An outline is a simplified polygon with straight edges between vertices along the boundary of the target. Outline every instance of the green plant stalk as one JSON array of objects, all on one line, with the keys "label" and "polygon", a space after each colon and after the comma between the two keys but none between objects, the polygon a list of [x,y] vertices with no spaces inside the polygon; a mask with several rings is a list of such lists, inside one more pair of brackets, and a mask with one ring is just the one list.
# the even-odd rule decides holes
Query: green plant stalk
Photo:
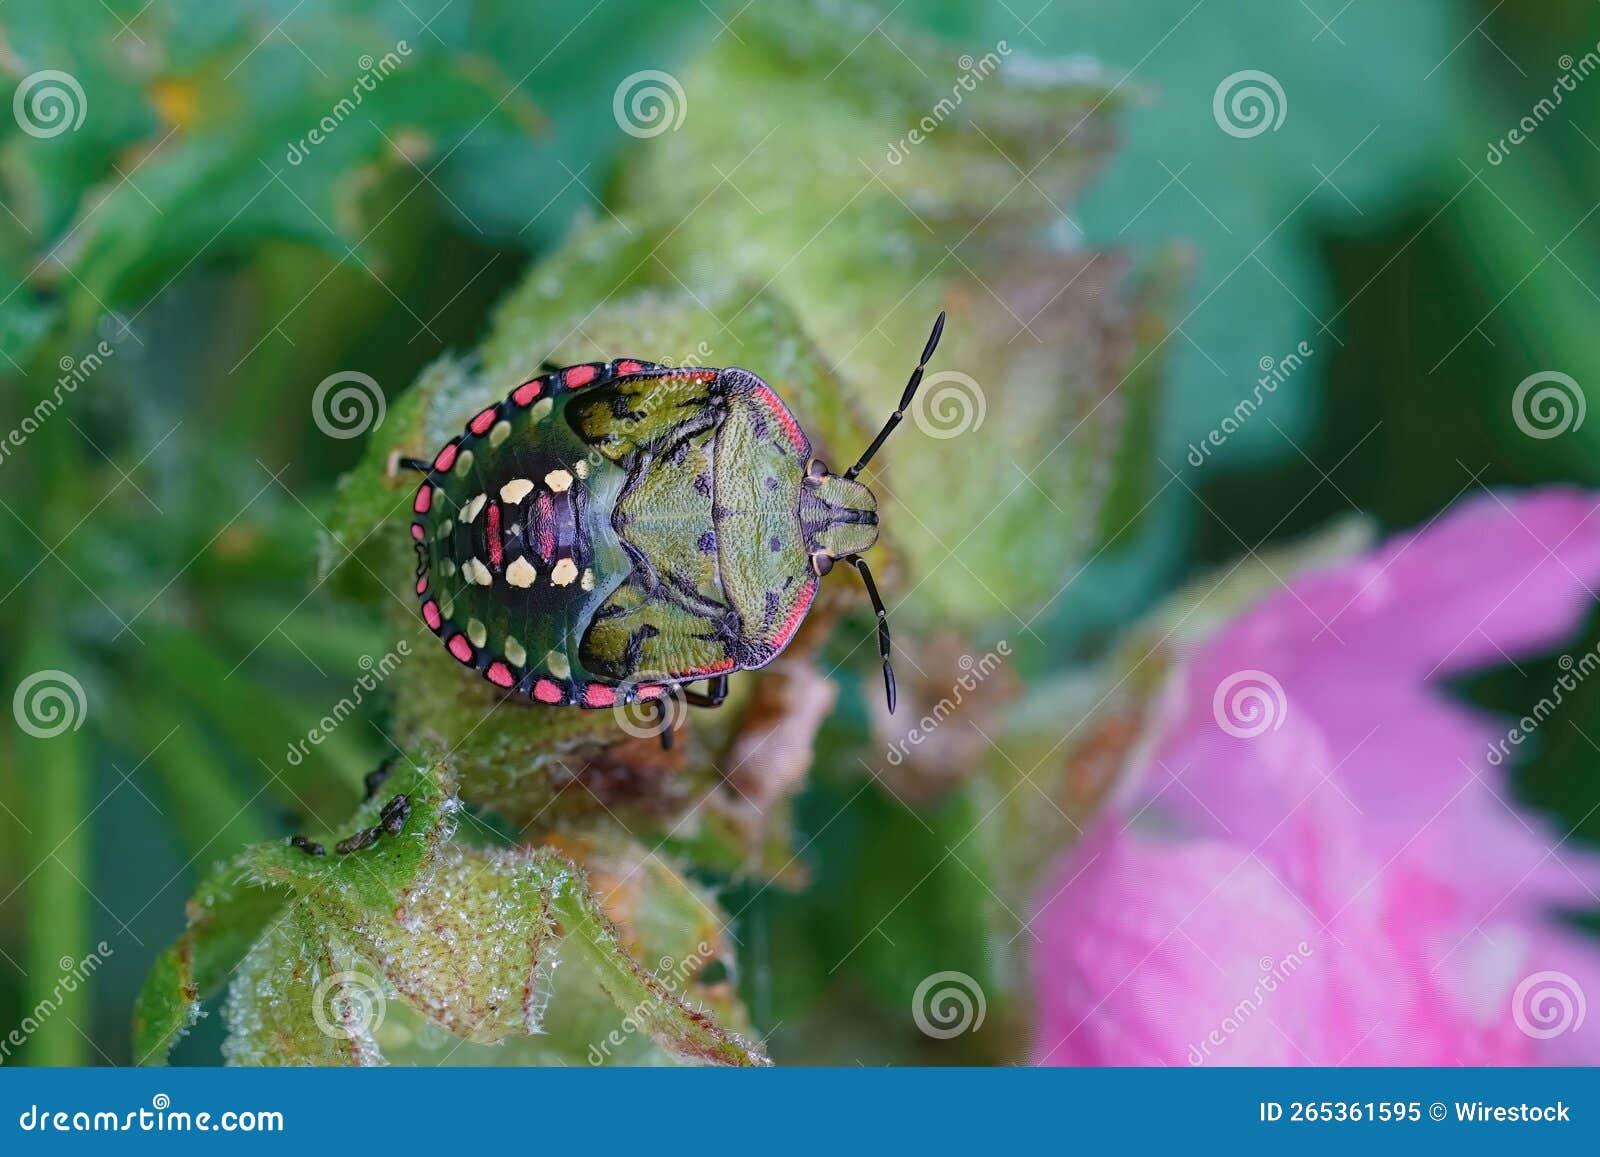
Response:
[{"label": "green plant stalk", "polygon": [[[30,875],[26,881],[25,1017],[37,1019],[38,1026],[28,1039],[27,1062],[39,1066],[75,1066],[88,1062],[89,990],[81,981],[70,994],[61,987],[62,978],[82,957],[90,943],[87,885],[90,881],[89,831],[86,819],[89,771],[83,734],[70,729],[49,739],[36,739],[19,733],[16,746],[19,768],[25,768]],[[32,672],[61,664],[62,649],[37,640],[27,649],[13,686]]]}]

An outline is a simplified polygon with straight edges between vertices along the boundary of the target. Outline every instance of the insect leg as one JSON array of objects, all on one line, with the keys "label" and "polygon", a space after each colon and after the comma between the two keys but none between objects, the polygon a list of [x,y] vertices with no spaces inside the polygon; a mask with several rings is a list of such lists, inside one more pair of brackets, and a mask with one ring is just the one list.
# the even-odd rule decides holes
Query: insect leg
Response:
[{"label": "insect leg", "polygon": [[897,697],[895,677],[891,663],[891,642],[885,607],[865,560],[858,556],[853,556],[848,559],[860,573],[877,617],[878,644],[883,663],[887,702],[890,713],[894,713]]},{"label": "insect leg", "polygon": [[681,688],[677,689],[687,704],[695,706],[713,708],[721,706],[726,699],[729,679],[728,675],[720,675],[707,680],[708,691],[704,693],[691,692]]},{"label": "insect leg", "polygon": [[671,723],[671,712],[668,707],[665,697],[655,700],[656,715],[660,727],[659,735],[663,751],[671,751],[673,747],[673,733]]},{"label": "insect leg", "polygon": [[397,468],[426,473],[430,472],[432,468],[432,463],[427,461],[408,457],[401,457],[396,460]]}]

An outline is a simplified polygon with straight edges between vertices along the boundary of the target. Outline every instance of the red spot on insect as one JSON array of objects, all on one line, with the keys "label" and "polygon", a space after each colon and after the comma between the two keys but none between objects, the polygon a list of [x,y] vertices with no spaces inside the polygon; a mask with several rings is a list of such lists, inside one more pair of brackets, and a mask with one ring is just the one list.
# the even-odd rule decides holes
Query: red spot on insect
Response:
[{"label": "red spot on insect", "polygon": [[547,490],[539,494],[535,502],[533,534],[536,549],[543,560],[549,562],[553,555],[555,547],[554,505],[552,496]]},{"label": "red spot on insect", "polygon": [[679,673],[679,677],[686,679],[718,674],[732,669],[735,665],[735,661],[731,657],[700,668],[687,670]]},{"label": "red spot on insect", "polygon": [[469,428],[473,433],[480,436],[486,433],[494,423],[498,415],[498,407],[491,406],[478,414],[470,421]]},{"label": "red spot on insect", "polygon": [[492,682],[501,687],[509,687],[513,685],[514,678],[510,670],[504,662],[495,661],[486,669],[486,677]]},{"label": "red spot on insect", "polygon": [[457,444],[452,442],[444,447],[438,454],[433,464],[433,469],[440,472],[447,472],[452,468],[457,458],[458,448]]},{"label": "red spot on insect", "polygon": [[472,647],[464,635],[456,634],[448,641],[447,646],[451,653],[461,662],[469,665],[473,660],[474,655]]},{"label": "red spot on insect", "polygon": [[786,646],[805,616],[815,595],[818,585],[817,576],[812,576],[808,581],[805,589],[774,637],[773,644],[776,648],[781,649]]},{"label": "red spot on insect", "polygon": [[550,679],[539,679],[534,686],[533,693],[534,698],[541,702],[552,704],[561,702],[562,694],[560,686]]},{"label": "red spot on insect", "polygon": [[413,522],[411,529],[413,538],[418,541],[422,541],[425,537],[425,532],[421,522]]},{"label": "red spot on insect", "polygon": [[596,708],[609,707],[616,702],[616,694],[613,688],[599,684],[591,683],[584,688],[584,701],[587,706]]},{"label": "red spot on insect", "polygon": [[442,618],[437,604],[430,600],[422,606],[422,613],[426,623],[433,630],[438,631],[442,624]]},{"label": "red spot on insect", "polygon": [[661,696],[666,689],[664,685],[644,685],[637,688],[637,697],[641,700],[652,700]]},{"label": "red spot on insect", "polygon": [[416,592],[419,596],[427,592],[428,582],[426,576],[418,578],[416,586]]},{"label": "red spot on insect", "polygon": [[503,564],[503,544],[501,534],[501,508],[499,502],[490,502],[486,512],[486,541],[491,564],[498,570]]},{"label": "red spot on insect", "polygon": [[616,370],[617,374],[629,374],[638,372],[643,368],[642,363],[632,360],[622,360],[617,363]]},{"label": "red spot on insect", "polygon": [[533,379],[523,384],[514,391],[512,399],[516,405],[525,407],[530,404],[542,393],[544,382],[540,379]]},{"label": "red spot on insect", "polygon": [[432,487],[425,484],[420,487],[414,502],[414,512],[419,513],[427,513],[431,507]]},{"label": "red spot on insect", "polygon": [[579,365],[566,370],[564,380],[566,386],[570,389],[574,389],[590,383],[597,376],[597,368],[591,365]]},{"label": "red spot on insect", "polygon": [[783,430],[798,453],[805,453],[806,448],[805,438],[796,421],[782,402],[769,388],[762,386],[753,391],[758,401],[765,406]]}]

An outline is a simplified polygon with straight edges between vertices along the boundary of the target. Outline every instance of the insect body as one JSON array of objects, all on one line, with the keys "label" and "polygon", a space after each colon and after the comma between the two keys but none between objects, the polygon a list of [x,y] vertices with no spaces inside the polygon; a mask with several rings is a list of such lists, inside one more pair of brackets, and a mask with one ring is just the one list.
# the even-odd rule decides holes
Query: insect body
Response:
[{"label": "insect body", "polygon": [[[896,411],[854,468],[836,475],[817,459],[801,426],[771,387],[745,369],[670,368],[633,358],[558,368],[526,382],[478,414],[430,460],[403,463],[426,474],[416,494],[411,531],[419,557],[416,587],[424,620],[455,658],[503,689],[544,704],[599,708],[678,695],[704,706],[721,702],[729,673],[762,667],[784,649],[805,617],[822,579],[840,559],[859,569],[874,604],[891,711],[895,695],[885,611],[862,555],[878,539],[878,501],[856,476],[902,418],[942,332],[942,313]],[[684,685],[710,679],[709,694],[688,694]]]}]

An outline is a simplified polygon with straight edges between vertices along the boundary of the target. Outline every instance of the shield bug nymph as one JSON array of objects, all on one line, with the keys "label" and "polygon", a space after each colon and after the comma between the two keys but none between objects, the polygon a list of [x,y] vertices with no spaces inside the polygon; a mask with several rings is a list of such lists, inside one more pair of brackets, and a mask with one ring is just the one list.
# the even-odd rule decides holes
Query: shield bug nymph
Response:
[{"label": "shield bug nymph", "polygon": [[[763,667],[789,644],[834,563],[847,562],[859,572],[874,608],[888,704],[892,712],[896,696],[886,612],[863,554],[877,542],[877,498],[857,477],[906,415],[946,322],[941,312],[895,410],[852,468],[838,475],[816,457],[802,427],[774,390],[754,373],[738,368],[671,368],[635,357],[549,369],[478,413],[428,461],[405,459],[402,464],[425,474],[414,501],[411,530],[419,560],[415,587],[424,621],[456,659],[499,687],[542,704],[597,708],[678,696],[695,705],[720,705],[731,673]],[[696,680],[709,681],[703,694],[686,690]]]}]

